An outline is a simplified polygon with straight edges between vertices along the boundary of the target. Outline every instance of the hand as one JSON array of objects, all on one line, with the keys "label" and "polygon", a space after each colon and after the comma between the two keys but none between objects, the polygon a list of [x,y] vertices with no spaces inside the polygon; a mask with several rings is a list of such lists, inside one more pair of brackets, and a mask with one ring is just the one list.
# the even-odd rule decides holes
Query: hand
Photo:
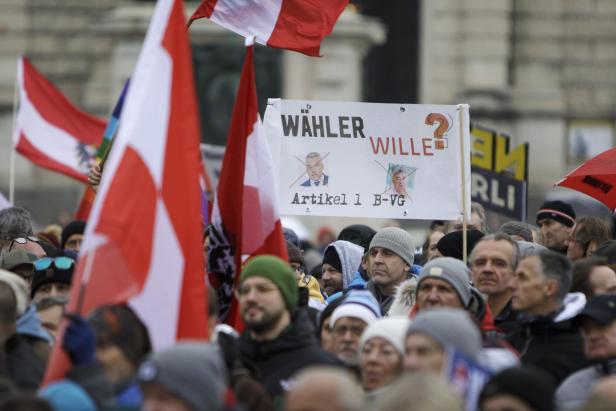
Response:
[{"label": "hand", "polygon": [[71,320],[64,334],[63,347],[70,357],[74,365],[83,365],[91,363],[95,361],[96,341],[94,330],[84,318],[77,314],[68,314],[67,317]]},{"label": "hand", "polygon": [[88,175],[88,182],[94,191],[97,192],[101,179],[102,175],[102,171],[100,167],[100,163],[98,163],[92,167]]}]

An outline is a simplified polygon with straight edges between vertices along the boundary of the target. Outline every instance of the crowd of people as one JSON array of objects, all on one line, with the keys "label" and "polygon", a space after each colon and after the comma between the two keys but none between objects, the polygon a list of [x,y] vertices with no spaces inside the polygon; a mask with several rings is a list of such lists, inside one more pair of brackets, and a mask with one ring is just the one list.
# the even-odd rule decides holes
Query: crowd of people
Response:
[{"label": "crowd of people", "polygon": [[[350,225],[337,234],[328,228],[319,229],[317,245],[301,239],[290,229],[285,229],[289,261],[270,255],[255,256],[241,268],[235,293],[244,330],[235,329],[221,321],[216,289],[208,287],[208,324],[210,341],[182,341],[173,346],[153,353],[147,328],[128,305],[101,306],[84,316],[66,311],[67,301],[85,227],[83,220],[34,232],[30,214],[20,206],[0,210],[0,410],[50,410],[245,411],[414,411],[531,411],[608,410],[616,407],[616,241],[609,222],[590,216],[578,218],[572,206],[562,201],[546,201],[536,215],[536,225],[513,220],[488,233],[484,209],[475,203],[465,231],[461,221],[433,221],[422,247],[417,247],[408,231],[398,227],[373,228],[365,225]],[[73,363],[64,379],[42,384],[52,346],[59,344]],[[61,338],[57,331],[66,317],[69,323]],[[203,241],[206,262],[208,240]]]}]

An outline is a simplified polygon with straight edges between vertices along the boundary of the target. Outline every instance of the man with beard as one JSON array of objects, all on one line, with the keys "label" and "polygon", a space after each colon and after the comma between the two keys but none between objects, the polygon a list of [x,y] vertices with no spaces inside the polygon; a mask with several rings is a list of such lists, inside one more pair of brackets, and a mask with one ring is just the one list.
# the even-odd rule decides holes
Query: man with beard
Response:
[{"label": "man with beard", "polygon": [[314,330],[305,312],[296,309],[298,301],[298,288],[293,271],[286,262],[276,256],[262,255],[254,258],[247,263],[241,275],[238,296],[240,311],[246,329],[240,340],[240,353],[242,361],[253,366],[257,372],[257,377],[272,398],[276,407],[280,410],[284,392],[288,390],[292,384],[291,377],[304,367],[312,365],[341,365],[335,358],[318,347]]},{"label": "man with beard", "polygon": [[576,222],[576,215],[571,205],[562,201],[548,201],[544,202],[537,214],[537,224],[540,228],[543,238],[544,244],[547,248],[560,253],[566,254],[570,237]]},{"label": "man with beard", "polygon": [[338,240],[327,246],[324,253],[322,267],[322,279],[324,286],[324,290],[328,297],[345,290],[354,284],[358,284],[357,274],[361,263],[364,251],[362,247],[347,241],[342,240]]}]

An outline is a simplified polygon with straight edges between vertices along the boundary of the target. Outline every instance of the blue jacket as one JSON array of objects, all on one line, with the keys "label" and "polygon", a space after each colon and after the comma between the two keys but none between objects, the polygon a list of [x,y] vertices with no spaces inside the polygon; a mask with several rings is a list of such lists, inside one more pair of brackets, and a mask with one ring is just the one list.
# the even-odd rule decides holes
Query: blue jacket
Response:
[{"label": "blue jacket", "polygon": [[340,291],[327,298],[326,303],[328,304],[337,299],[341,297],[345,294],[352,289],[366,289],[366,281],[362,277],[359,271],[355,272],[353,277],[349,283],[347,288],[342,291]]}]

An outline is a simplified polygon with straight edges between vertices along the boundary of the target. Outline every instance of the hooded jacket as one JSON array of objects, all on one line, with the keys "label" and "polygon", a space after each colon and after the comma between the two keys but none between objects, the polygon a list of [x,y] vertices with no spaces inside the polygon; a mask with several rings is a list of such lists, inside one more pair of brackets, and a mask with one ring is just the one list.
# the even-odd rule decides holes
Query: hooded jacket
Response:
[{"label": "hooded jacket", "polygon": [[364,251],[363,247],[357,245],[347,241],[339,240],[330,244],[326,249],[326,250],[333,247],[338,255],[341,263],[342,273],[342,289],[344,290],[348,288],[352,281],[361,263]]},{"label": "hooded jacket", "polygon": [[317,344],[313,328],[310,324],[306,314],[303,310],[297,310],[292,317],[291,323],[276,339],[267,341],[256,341],[251,338],[249,331],[244,332],[239,341],[240,356],[243,363],[252,365],[256,371],[256,376],[269,394],[277,408],[281,410],[282,398],[292,383],[291,377],[304,367],[314,365],[326,365],[341,366],[340,362],[332,355],[322,350]]},{"label": "hooded jacket", "polygon": [[582,336],[572,319],[585,307],[586,299],[582,293],[570,293],[564,298],[562,310],[552,316],[531,318],[523,322],[520,328],[507,336],[508,342],[519,352],[522,364],[531,364],[543,369],[552,376],[555,387],[559,384],[570,374],[588,365],[584,355]]},{"label": "hooded jacket", "polygon": [[37,314],[36,309],[34,305],[30,305],[21,317],[19,317],[16,324],[18,333],[23,335],[41,340],[51,344],[52,342],[52,338],[46,329],[42,327],[41,321]]}]

